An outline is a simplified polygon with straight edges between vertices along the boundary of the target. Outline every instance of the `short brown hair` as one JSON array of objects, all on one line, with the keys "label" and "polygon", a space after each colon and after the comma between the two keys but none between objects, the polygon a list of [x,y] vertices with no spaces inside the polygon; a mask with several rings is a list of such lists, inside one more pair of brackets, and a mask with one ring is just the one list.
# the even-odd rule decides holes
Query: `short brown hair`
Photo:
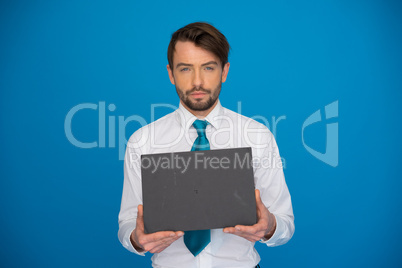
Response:
[{"label": "short brown hair", "polygon": [[211,52],[219,58],[221,62],[223,68],[228,61],[228,56],[230,48],[229,44],[226,38],[222,33],[209,23],[201,22],[194,22],[183,27],[173,33],[169,45],[167,54],[169,66],[173,71],[173,55],[177,41],[191,41],[197,46]]}]

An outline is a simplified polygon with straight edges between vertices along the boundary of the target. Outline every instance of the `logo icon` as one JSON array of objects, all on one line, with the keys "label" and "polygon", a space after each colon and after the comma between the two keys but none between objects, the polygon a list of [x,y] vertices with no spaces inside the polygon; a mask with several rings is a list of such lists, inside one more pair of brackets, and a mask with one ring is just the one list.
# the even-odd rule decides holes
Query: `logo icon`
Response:
[{"label": "logo icon", "polygon": [[[322,121],[321,110],[317,110],[307,118],[304,122],[302,126],[302,139],[303,145],[309,153],[321,161],[333,167],[338,167],[338,123],[330,123],[326,124],[326,149],[324,153],[315,150],[306,144],[304,138],[304,132],[305,128],[309,126]],[[338,100],[325,106],[325,119],[338,118]]]}]

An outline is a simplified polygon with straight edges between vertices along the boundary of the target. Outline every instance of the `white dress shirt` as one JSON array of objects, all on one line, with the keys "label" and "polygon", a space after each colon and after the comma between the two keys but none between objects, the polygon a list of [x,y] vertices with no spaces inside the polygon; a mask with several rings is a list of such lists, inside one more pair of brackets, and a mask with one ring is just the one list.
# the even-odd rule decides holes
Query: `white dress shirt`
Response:
[{"label": "white dress shirt", "polygon": [[[241,115],[225,108],[218,101],[217,106],[204,118],[210,123],[207,127],[206,134],[209,141],[211,150],[227,148],[248,147],[252,148],[255,187],[260,190],[262,201],[276,219],[276,231],[268,241],[259,241],[269,246],[276,246],[286,243],[292,236],[294,232],[294,219],[290,195],[285,181],[279,152],[274,138],[270,131],[263,125],[254,120]],[[145,255],[135,250],[130,241],[130,235],[136,226],[137,206],[142,203],[141,168],[140,158],[142,154],[147,154],[190,151],[194,142],[198,135],[192,124],[197,118],[180,104],[177,110],[142,128],[135,132],[130,138],[127,145],[124,164],[124,181],[120,212],[118,237],[123,246],[130,251],[141,255]],[[214,268],[242,267],[249,268],[254,267],[260,262],[260,257],[255,248],[253,243],[239,236],[224,233],[221,229],[212,229],[211,234],[211,243],[195,258],[186,247],[181,237],[160,253],[155,253],[152,257],[152,267]]]}]

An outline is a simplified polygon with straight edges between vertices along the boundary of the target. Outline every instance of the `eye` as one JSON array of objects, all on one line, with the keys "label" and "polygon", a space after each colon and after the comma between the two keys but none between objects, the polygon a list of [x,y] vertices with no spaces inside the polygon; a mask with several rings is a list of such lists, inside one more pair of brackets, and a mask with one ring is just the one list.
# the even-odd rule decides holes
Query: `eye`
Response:
[{"label": "eye", "polygon": [[211,71],[215,69],[214,68],[209,66],[204,69],[209,70]]},{"label": "eye", "polygon": [[185,67],[179,70],[182,72],[187,71],[189,71],[189,68]]}]

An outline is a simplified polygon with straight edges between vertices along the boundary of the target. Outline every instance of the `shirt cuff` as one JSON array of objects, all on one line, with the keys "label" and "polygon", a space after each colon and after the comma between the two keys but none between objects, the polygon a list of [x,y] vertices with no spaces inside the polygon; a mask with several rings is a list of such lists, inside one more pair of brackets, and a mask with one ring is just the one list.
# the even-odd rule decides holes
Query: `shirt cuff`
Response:
[{"label": "shirt cuff", "polygon": [[278,241],[282,239],[282,235],[286,230],[286,225],[280,217],[278,217],[274,214],[273,214],[275,218],[276,222],[276,228],[274,233],[271,238],[267,240],[263,238],[263,239],[260,240],[261,243],[265,243],[266,245],[271,247],[276,246]]}]

